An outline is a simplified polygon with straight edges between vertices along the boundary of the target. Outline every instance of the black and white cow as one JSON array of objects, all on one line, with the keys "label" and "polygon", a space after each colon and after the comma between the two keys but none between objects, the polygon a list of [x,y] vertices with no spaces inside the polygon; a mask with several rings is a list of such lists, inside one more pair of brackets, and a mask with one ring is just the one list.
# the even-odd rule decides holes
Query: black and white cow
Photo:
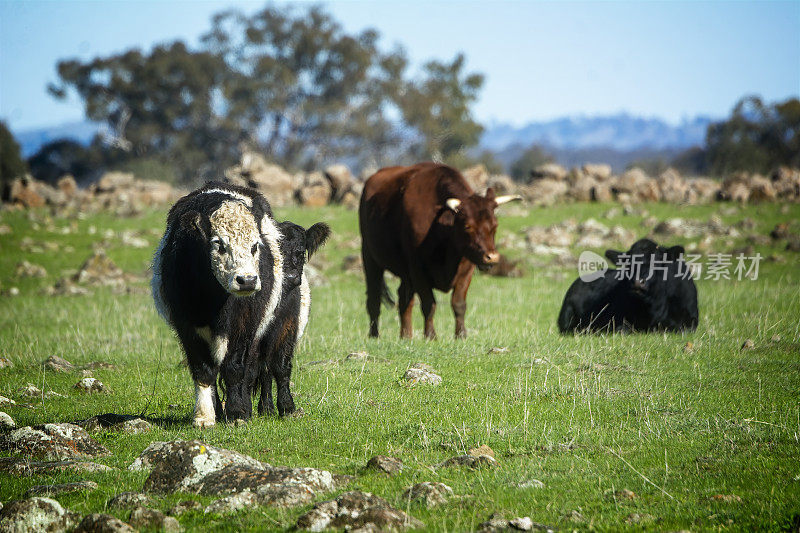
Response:
[{"label": "black and white cow", "polygon": [[310,310],[310,289],[307,277],[304,271],[304,265],[314,252],[325,243],[330,234],[329,225],[322,223],[313,224],[308,230],[287,220],[277,225],[282,236],[280,246],[284,267],[283,286],[280,303],[276,309],[272,327],[268,329],[262,340],[259,352],[263,360],[259,361],[260,373],[258,382],[254,384],[253,391],[260,387],[260,397],[258,405],[258,414],[272,413],[274,409],[272,398],[272,380],[276,382],[276,402],[279,415],[290,414],[295,411],[294,402],[289,388],[294,350],[297,342],[303,334],[308,321]]},{"label": "black and white cow", "polygon": [[588,282],[578,278],[571,286],[565,296],[558,319],[558,327],[561,332],[638,331],[694,331],[698,324],[698,308],[696,287],[683,260],[684,249],[681,245],[665,248],[648,239],[642,239],[633,244],[628,253],[608,249],[605,253],[607,258],[620,269],[605,270],[602,277]]},{"label": "black and white cow", "polygon": [[195,386],[194,425],[201,427],[211,426],[223,416],[222,405],[216,391],[218,374],[226,391],[225,417],[229,420],[250,418],[252,411],[250,385],[258,376],[258,348],[271,323],[280,298],[283,281],[283,261],[279,243],[281,237],[267,200],[253,189],[212,182],[177,201],[168,213],[166,230],[154,257],[151,288],[158,312],[175,331],[183,347]]}]

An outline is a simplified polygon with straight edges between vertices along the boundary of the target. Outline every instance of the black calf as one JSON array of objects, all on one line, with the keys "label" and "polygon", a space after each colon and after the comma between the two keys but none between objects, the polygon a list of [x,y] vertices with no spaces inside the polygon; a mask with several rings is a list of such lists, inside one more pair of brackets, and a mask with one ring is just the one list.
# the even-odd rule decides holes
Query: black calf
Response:
[{"label": "black calf", "polygon": [[588,282],[579,279],[574,282],[566,293],[558,319],[558,326],[561,332],[636,331],[694,331],[698,323],[697,291],[682,257],[684,249],[681,245],[665,249],[649,239],[641,239],[635,243],[627,253],[607,249],[606,255],[620,270],[607,270],[601,278]]},{"label": "black calf", "polygon": [[280,304],[276,310],[273,325],[261,341],[260,351],[261,357],[259,364],[260,372],[257,382],[252,385],[253,393],[260,387],[261,393],[258,405],[259,414],[274,412],[272,397],[272,379],[276,381],[276,402],[279,415],[290,414],[296,410],[289,387],[294,349],[306,326],[310,309],[310,290],[307,278],[303,272],[306,260],[326,241],[330,234],[330,228],[324,223],[316,223],[307,230],[288,221],[277,224],[282,236],[280,247],[283,258],[283,284]]}]

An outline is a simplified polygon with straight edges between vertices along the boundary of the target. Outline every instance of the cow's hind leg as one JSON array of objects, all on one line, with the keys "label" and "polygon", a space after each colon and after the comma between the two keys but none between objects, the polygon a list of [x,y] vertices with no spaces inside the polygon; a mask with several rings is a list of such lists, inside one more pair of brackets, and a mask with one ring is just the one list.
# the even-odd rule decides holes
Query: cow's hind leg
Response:
[{"label": "cow's hind leg", "polygon": [[421,308],[424,318],[424,334],[427,339],[432,340],[436,338],[436,334],[434,324],[434,318],[436,307],[436,301],[433,293],[433,289],[428,287],[419,291],[420,297]]},{"label": "cow's hind leg", "polygon": [[369,332],[370,337],[379,337],[379,320],[381,300],[384,288],[384,271],[370,256],[364,249],[362,244],[362,258],[366,283],[367,300],[366,305],[370,323]]},{"label": "cow's hind leg", "polygon": [[261,369],[259,377],[260,385],[260,396],[258,404],[258,411],[259,415],[270,414],[274,413],[274,406],[272,396],[272,384],[273,378],[271,373],[267,364],[264,364]]},{"label": "cow's hind leg", "polygon": [[252,403],[250,391],[250,386],[255,377],[248,374],[248,361],[245,354],[246,348],[229,352],[222,364],[221,372],[225,385],[226,393],[225,416],[228,421],[240,420],[248,420],[252,415]]},{"label": "cow's hind leg", "polygon": [[400,338],[412,338],[413,334],[412,316],[414,304],[414,293],[409,281],[401,281],[398,291],[398,297],[400,324]]}]

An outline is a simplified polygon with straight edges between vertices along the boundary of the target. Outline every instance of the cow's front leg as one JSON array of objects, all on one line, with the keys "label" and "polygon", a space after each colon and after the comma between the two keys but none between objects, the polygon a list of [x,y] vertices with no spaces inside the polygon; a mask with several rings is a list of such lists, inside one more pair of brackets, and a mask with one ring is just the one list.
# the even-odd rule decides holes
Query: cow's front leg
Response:
[{"label": "cow's front leg", "polygon": [[234,354],[229,354],[221,368],[221,374],[225,384],[226,397],[225,410],[225,417],[227,421],[244,420],[249,420],[252,414],[252,400],[250,394],[250,390],[245,361],[241,357]]},{"label": "cow's front leg", "polygon": [[193,419],[193,423],[196,427],[203,428],[210,427],[215,425],[216,419],[215,409],[216,397],[216,388],[214,384],[206,384],[195,380],[195,406]]},{"label": "cow's front leg", "polygon": [[413,334],[412,316],[414,304],[414,293],[410,283],[404,280],[401,283],[398,290],[398,305],[400,320],[400,338],[412,338]]},{"label": "cow's front leg", "polygon": [[424,318],[424,334],[427,339],[432,340],[436,338],[436,334],[434,324],[434,316],[436,308],[436,303],[432,288],[428,288],[420,291],[420,298],[421,308]]},{"label": "cow's front leg", "polygon": [[451,305],[455,319],[455,338],[467,338],[467,333],[464,321],[467,307],[466,298],[467,292],[470,285],[472,276],[474,272],[474,265],[466,259],[462,259],[453,283],[453,290],[451,298]]},{"label": "cow's front leg", "polygon": [[216,392],[216,383],[219,367],[212,354],[210,330],[206,328],[198,328],[184,327],[178,329],[178,335],[184,350],[195,387],[195,404],[193,418],[194,425],[201,428],[213,426],[219,414],[216,409],[219,402]]}]

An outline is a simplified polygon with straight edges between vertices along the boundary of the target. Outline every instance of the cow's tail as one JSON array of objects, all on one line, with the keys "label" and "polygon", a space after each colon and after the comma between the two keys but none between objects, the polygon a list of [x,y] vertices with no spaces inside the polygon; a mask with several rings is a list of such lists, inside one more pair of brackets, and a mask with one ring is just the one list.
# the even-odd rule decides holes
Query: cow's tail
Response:
[{"label": "cow's tail", "polygon": [[393,299],[388,287],[384,279],[382,282],[381,298],[385,306],[390,307],[394,307],[396,304],[395,300]]}]

